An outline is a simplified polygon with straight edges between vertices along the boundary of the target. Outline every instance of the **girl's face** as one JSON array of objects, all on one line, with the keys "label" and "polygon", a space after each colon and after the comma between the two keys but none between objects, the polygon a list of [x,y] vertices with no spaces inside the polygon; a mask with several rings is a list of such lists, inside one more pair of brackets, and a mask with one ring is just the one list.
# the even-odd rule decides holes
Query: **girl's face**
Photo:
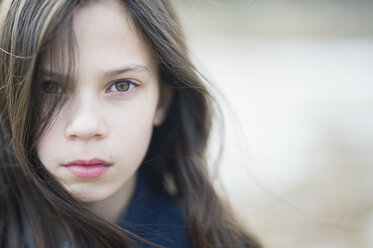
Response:
[{"label": "girl's face", "polygon": [[[97,202],[120,195],[120,197],[129,197],[133,189],[135,180],[135,173],[144,158],[150,142],[153,126],[161,123],[166,111],[165,95],[160,96],[160,90],[157,67],[148,48],[137,32],[131,19],[122,6],[115,1],[100,1],[78,9],[74,17],[74,32],[76,36],[77,72],[74,76],[76,81],[72,90],[65,90],[50,78],[44,78],[41,87],[45,98],[55,97],[62,93],[67,99],[60,111],[52,120],[50,126],[45,132],[37,146],[37,152],[40,159],[47,169],[51,173],[62,183],[67,190],[83,202],[90,203]],[[43,70],[48,70],[48,60],[43,66]],[[57,71],[46,73],[57,74],[62,73]]]}]

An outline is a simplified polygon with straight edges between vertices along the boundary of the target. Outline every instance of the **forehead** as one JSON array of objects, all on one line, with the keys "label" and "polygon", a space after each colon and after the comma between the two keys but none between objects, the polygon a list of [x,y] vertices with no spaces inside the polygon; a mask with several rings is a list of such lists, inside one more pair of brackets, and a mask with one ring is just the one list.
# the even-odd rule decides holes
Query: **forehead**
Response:
[{"label": "forehead", "polygon": [[[152,55],[149,48],[136,27],[130,15],[122,4],[114,0],[107,0],[90,3],[78,8],[75,13],[73,19],[72,27],[74,35],[74,66],[80,74],[87,74],[99,71],[108,71],[119,66],[124,66],[130,64],[143,64],[151,70],[156,70],[156,66]],[[59,54],[70,54],[68,51],[56,53]],[[52,61],[46,61],[45,65],[51,64]],[[59,50],[64,48],[58,47],[52,48]],[[67,50],[70,48],[63,46]],[[53,59],[53,55],[48,57]]]}]

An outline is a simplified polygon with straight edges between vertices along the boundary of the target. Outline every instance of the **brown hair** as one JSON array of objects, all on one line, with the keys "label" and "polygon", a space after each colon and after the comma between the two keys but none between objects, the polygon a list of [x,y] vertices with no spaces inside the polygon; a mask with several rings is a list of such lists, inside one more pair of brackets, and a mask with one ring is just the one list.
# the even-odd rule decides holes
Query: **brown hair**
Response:
[{"label": "brown hair", "polygon": [[[72,22],[75,9],[93,1],[76,0],[13,0],[3,18],[0,40],[0,110],[1,118],[0,141],[0,247],[20,247],[33,246],[43,248],[60,246],[62,238],[75,247],[131,247],[133,239],[137,237],[118,226],[107,222],[92,213],[69,194],[64,189],[45,168],[39,160],[35,151],[35,144],[58,108],[59,102],[52,104],[46,115],[42,114],[39,91],[37,86],[38,68],[45,54],[51,54],[56,44],[69,48],[69,53],[55,56],[61,60],[72,61],[74,42],[74,35],[72,31]],[[121,2],[133,19],[139,32],[147,42],[157,61],[160,73],[160,82],[173,88],[174,94],[169,112],[163,124],[155,129],[149,149],[143,164],[146,178],[152,186],[179,201],[183,209],[189,240],[192,248],[213,247],[260,247],[253,237],[249,236],[233,219],[228,210],[219,199],[208,178],[205,158],[205,154],[213,113],[212,107],[213,99],[206,88],[198,72],[189,59],[182,32],[174,10],[169,0],[126,0]],[[67,70],[74,70],[74,65],[69,62]],[[169,189],[170,181],[173,189]]]}]

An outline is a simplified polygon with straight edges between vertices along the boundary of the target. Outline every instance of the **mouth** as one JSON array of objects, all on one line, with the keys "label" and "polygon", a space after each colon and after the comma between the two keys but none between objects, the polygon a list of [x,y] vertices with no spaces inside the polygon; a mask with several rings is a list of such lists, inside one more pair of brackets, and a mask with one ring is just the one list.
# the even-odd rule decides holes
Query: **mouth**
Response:
[{"label": "mouth", "polygon": [[106,161],[100,159],[94,158],[95,159],[85,160],[76,160],[63,165],[67,170],[75,176],[81,178],[96,178],[102,176],[109,169],[112,164]]}]

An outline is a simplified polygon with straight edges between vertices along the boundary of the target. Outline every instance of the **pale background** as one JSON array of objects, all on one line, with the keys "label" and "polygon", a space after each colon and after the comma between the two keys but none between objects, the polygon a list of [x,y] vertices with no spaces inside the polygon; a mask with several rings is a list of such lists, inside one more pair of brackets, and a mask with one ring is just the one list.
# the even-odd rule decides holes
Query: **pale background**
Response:
[{"label": "pale background", "polygon": [[[318,248],[373,248],[373,183],[371,179],[373,166],[373,0],[367,0],[233,0],[175,0],[176,4],[187,34],[192,56],[202,72],[210,78],[214,88],[218,87],[226,100],[218,95],[226,120],[226,138],[220,172],[229,196],[241,220],[257,235],[268,248],[291,248],[295,247]],[[220,135],[216,132],[212,140],[213,146]]]}]

